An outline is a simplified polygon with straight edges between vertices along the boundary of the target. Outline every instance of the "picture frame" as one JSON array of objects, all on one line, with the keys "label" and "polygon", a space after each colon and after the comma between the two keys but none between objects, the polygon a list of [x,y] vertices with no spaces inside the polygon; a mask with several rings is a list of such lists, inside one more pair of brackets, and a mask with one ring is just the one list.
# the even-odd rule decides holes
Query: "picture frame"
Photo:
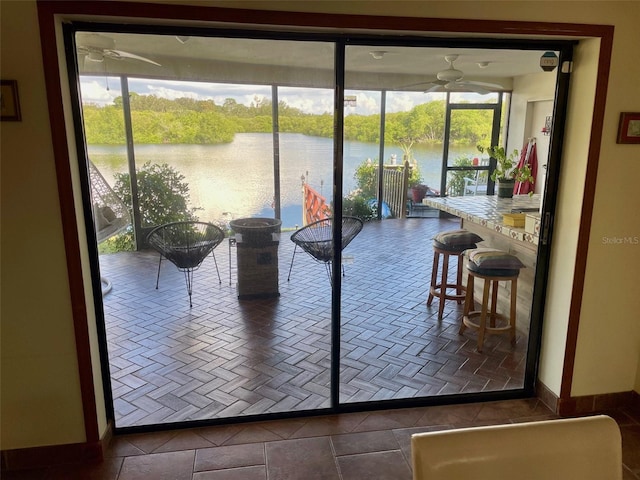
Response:
[{"label": "picture frame", "polygon": [[619,122],[617,140],[617,144],[640,144],[640,112],[621,112]]},{"label": "picture frame", "polygon": [[17,80],[0,80],[0,121],[21,121],[21,116],[18,93]]}]

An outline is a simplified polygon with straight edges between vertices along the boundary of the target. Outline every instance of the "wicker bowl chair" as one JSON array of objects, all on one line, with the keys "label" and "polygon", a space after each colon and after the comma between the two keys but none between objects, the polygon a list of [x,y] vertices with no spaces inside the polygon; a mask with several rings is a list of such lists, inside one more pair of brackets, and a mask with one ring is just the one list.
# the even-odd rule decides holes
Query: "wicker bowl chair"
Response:
[{"label": "wicker bowl chair", "polygon": [[[331,282],[331,263],[333,259],[334,252],[333,245],[333,217],[329,217],[312,223],[305,226],[298,230],[291,236],[291,240],[295,245],[287,281],[289,281],[297,248],[299,247],[308,254],[315,260],[325,265],[330,280]],[[359,234],[363,227],[363,222],[360,218],[348,216],[342,217],[342,249],[346,248],[353,239]],[[344,277],[344,267],[342,267],[342,272]]]},{"label": "wicker bowl chair", "polygon": [[190,307],[193,307],[191,302],[193,281],[193,272],[199,268],[203,261],[223,240],[225,235],[222,229],[210,223],[191,221],[179,221],[170,223],[156,227],[147,235],[147,241],[151,247],[160,253],[160,257],[157,276],[156,289],[158,288],[161,264],[163,257],[172,262],[180,271],[184,272],[189,299]]}]

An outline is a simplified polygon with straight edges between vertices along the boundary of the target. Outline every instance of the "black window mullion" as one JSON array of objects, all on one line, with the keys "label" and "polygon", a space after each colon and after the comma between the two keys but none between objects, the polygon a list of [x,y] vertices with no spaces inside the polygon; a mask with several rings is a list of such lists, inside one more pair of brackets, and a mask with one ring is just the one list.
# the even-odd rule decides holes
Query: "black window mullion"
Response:
[{"label": "black window mullion", "polygon": [[334,107],[334,148],[333,157],[334,165],[333,188],[334,192],[333,199],[333,247],[331,330],[331,370],[330,374],[331,382],[330,390],[331,394],[331,408],[338,409],[339,403],[340,343],[341,339],[341,266],[342,238],[342,202],[343,180],[343,143],[345,72],[345,41],[335,43],[335,72]]}]

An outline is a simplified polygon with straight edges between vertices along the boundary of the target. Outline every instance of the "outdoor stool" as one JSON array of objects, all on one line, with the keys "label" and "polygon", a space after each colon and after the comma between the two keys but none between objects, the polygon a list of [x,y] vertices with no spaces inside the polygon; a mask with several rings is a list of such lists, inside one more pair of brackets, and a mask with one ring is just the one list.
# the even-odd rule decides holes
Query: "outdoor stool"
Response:
[{"label": "outdoor stool", "polygon": [[[480,236],[463,229],[442,232],[436,235],[433,240],[433,246],[434,254],[429,294],[427,302],[427,306],[431,305],[435,296],[439,299],[438,320],[442,319],[445,300],[456,300],[459,305],[465,298],[465,288],[462,284],[462,269],[463,263],[461,259],[463,252],[468,249],[476,249],[477,243],[483,240]],[[449,259],[451,255],[457,257],[457,274],[455,283],[449,283],[448,278]],[[443,257],[443,262],[440,282],[438,283],[439,258],[441,254]],[[455,289],[455,293],[447,293],[447,289]]]},{"label": "outdoor stool", "polygon": [[[520,270],[525,265],[515,256],[499,250],[484,248],[477,248],[466,253],[468,259],[467,266],[468,271],[466,296],[459,334],[463,334],[467,327],[478,330],[477,351],[482,352],[485,334],[509,334],[511,343],[515,345],[516,333],[516,317],[517,281]],[[499,282],[511,282],[510,295],[510,309],[508,318],[504,315],[497,313],[497,305]],[[475,277],[484,280],[482,303],[480,310],[474,310],[474,289]],[[474,321],[474,317],[479,317],[479,322]]]}]

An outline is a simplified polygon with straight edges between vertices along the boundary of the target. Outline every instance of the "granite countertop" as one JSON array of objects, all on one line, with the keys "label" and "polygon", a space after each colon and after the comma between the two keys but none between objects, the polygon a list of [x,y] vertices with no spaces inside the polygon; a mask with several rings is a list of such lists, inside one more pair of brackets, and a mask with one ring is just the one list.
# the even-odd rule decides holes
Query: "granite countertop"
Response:
[{"label": "granite countertop", "polygon": [[[466,221],[480,225],[517,240],[538,245],[540,226],[540,222],[538,214],[541,200],[541,194],[531,195],[516,195],[511,199],[505,199],[486,195],[455,197],[427,197],[423,200],[423,204],[459,217]],[[506,213],[520,213],[536,214],[534,233],[527,233],[523,227],[516,227],[504,225],[502,215]]]}]

